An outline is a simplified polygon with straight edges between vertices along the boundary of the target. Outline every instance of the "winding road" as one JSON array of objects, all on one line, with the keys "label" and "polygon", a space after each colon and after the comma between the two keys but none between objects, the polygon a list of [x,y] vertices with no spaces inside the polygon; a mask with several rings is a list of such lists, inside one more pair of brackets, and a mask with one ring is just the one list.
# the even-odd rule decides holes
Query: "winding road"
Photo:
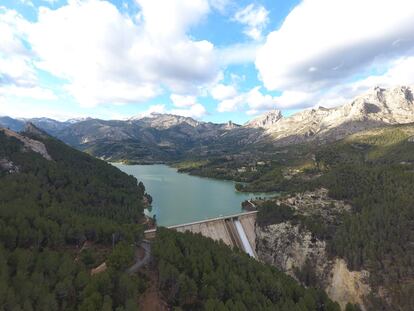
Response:
[{"label": "winding road", "polygon": [[134,265],[127,269],[127,273],[132,274],[132,273],[136,273],[142,266],[146,265],[150,261],[151,253],[151,245],[149,241],[145,240],[144,240],[138,245],[143,248],[145,253],[143,258],[139,258],[139,253],[137,248],[136,253],[136,260],[134,264]]}]

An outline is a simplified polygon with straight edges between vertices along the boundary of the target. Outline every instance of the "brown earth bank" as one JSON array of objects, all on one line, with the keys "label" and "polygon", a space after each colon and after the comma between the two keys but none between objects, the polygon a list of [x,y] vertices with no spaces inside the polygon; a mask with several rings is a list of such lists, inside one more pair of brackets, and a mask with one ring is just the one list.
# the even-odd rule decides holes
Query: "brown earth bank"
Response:
[{"label": "brown earth bank", "polygon": [[143,272],[148,278],[148,282],[149,286],[140,298],[138,303],[139,307],[138,310],[145,311],[168,311],[169,309],[167,304],[162,298],[160,293],[158,289],[158,273],[151,268],[147,268]]}]

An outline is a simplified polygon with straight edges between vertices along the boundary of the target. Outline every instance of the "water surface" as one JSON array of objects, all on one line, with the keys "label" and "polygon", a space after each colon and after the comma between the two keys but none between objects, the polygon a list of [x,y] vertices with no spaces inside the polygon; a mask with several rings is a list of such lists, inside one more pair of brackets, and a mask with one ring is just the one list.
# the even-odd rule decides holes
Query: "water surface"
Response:
[{"label": "water surface", "polygon": [[188,175],[189,174],[178,173],[176,169],[165,165],[134,165],[114,164],[119,169],[135,177],[144,183],[147,192],[153,197],[152,210],[149,215],[155,214],[159,225],[166,226],[185,223],[217,217],[223,215],[229,215],[241,212],[241,203],[245,200],[259,196],[265,196],[260,194],[244,193],[237,192],[234,187],[234,182],[219,180]]}]

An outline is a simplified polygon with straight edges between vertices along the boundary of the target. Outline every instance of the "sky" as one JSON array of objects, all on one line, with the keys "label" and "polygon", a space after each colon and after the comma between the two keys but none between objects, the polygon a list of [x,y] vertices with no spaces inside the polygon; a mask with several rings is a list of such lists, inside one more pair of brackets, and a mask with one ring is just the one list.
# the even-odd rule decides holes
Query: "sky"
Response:
[{"label": "sky", "polygon": [[269,110],[278,109],[286,116],[301,110],[319,106],[330,107],[340,105],[376,86],[414,85],[414,0],[265,0],[261,1],[225,0],[0,0],[0,114],[15,117],[48,117],[60,120],[85,117],[108,119],[123,119],[146,116],[154,112],[182,115],[205,121],[242,123]]}]

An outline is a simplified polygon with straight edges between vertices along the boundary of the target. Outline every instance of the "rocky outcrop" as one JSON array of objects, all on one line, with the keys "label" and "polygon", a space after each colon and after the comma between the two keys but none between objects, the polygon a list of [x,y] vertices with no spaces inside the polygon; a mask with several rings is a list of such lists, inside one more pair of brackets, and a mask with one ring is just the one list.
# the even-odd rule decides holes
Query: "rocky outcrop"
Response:
[{"label": "rocky outcrop", "polygon": [[323,274],[327,264],[326,247],[326,243],[313,237],[311,232],[304,230],[300,225],[289,222],[282,222],[282,223],[261,227],[256,227],[256,238],[257,252],[260,259],[267,263],[275,266],[294,277],[295,271],[302,268],[308,259],[320,270],[318,275]]},{"label": "rocky outcrop", "polygon": [[45,144],[37,140],[32,139],[7,129],[1,129],[7,136],[16,138],[17,139],[23,143],[25,151],[26,150],[30,150],[34,152],[38,153],[48,160],[52,160],[52,159],[47,150]]},{"label": "rocky outcrop", "polygon": [[[367,271],[350,271],[342,258],[330,258],[327,253],[327,243],[316,236],[297,221],[286,221],[261,227],[256,224],[256,251],[260,260],[272,265],[301,281],[305,283],[304,279],[314,283],[304,285],[316,285],[326,290],[329,297],[340,304],[343,310],[348,302],[358,304],[365,310],[365,298],[370,292],[368,281],[369,275]],[[329,198],[326,189],[320,189],[313,192],[307,192],[275,200],[280,204],[293,208],[298,215],[307,216],[321,216],[327,224],[335,222],[335,215],[351,209],[349,205],[341,201],[337,201]]]},{"label": "rocky outcrop", "polygon": [[19,167],[13,163],[13,162],[3,158],[4,159],[0,159],[0,170],[4,171],[10,174],[17,173],[20,171]]},{"label": "rocky outcrop", "polygon": [[276,124],[282,117],[281,111],[277,110],[273,110],[269,112],[256,118],[245,124],[245,127],[260,128],[270,128]]}]

